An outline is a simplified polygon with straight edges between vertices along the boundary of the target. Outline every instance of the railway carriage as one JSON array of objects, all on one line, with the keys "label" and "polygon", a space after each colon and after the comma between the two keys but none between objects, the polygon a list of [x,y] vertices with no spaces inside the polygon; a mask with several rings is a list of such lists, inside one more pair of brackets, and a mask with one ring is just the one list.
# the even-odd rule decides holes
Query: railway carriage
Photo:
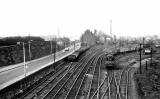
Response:
[{"label": "railway carriage", "polygon": [[71,61],[77,61],[80,53],[77,51],[72,54],[68,56],[68,60]]},{"label": "railway carriage", "polygon": [[76,51],[72,54],[68,56],[68,61],[75,62],[73,61],[78,61],[80,56],[90,48],[88,47],[81,47],[80,49]]}]

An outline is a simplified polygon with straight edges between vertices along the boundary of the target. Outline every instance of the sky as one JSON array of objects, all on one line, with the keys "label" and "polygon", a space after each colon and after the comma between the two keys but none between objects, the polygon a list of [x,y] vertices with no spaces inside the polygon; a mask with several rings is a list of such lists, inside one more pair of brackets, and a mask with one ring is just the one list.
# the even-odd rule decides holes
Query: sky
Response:
[{"label": "sky", "polygon": [[159,7],[160,1],[158,0],[0,0],[0,37],[13,36],[28,36],[26,35],[40,36],[55,35],[59,37],[63,37],[64,36],[68,37],[72,39],[78,39],[85,30],[88,29],[95,30],[93,29],[101,30],[108,34],[110,33],[110,20],[112,20],[112,33],[118,36],[131,36],[135,37],[152,35],[156,34],[160,37],[160,5]]}]

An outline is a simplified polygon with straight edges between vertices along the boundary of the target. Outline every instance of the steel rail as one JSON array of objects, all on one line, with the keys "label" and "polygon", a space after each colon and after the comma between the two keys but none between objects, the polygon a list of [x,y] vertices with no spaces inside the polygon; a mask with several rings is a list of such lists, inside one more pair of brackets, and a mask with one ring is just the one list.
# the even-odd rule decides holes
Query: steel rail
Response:
[{"label": "steel rail", "polygon": [[129,81],[129,71],[133,68],[131,67],[125,72],[127,72],[126,77],[127,75],[126,79],[127,77],[126,82],[127,80],[126,84],[127,82],[126,87],[126,93],[125,97],[126,95],[125,99],[128,99],[128,93]]},{"label": "steel rail", "polygon": [[[53,89],[53,86],[48,92],[48,93],[43,96],[42,99],[46,97]],[[57,83],[61,81],[65,76],[61,79],[57,82]],[[81,65],[77,66],[78,69],[79,66]],[[72,75],[74,73],[73,71]],[[56,84],[55,87],[57,86]],[[86,54],[86,56],[87,56],[87,55]],[[70,71],[71,71],[71,70],[70,69]],[[70,75],[71,75],[71,74],[70,73]]]},{"label": "steel rail", "polygon": [[[62,78],[63,80],[66,76],[70,76],[66,79],[65,80],[65,81],[69,81],[68,80],[74,72],[72,72],[72,70],[74,67],[73,67],[67,71],[64,76],[55,83],[54,86],[53,85],[51,89],[48,89],[50,90],[46,93],[44,93],[46,94],[41,97],[43,99],[49,95],[51,91],[53,91],[55,87],[57,87],[60,82],[61,80],[62,82]],[[78,64],[77,68],[75,68],[75,70],[79,68],[78,67],[80,67],[81,63],[80,65]],[[71,72],[70,74],[68,73]]]},{"label": "steel rail", "polygon": [[[35,87],[28,91],[23,93],[21,97],[20,95],[20,98],[24,98],[25,97],[29,94],[30,94],[43,83],[47,80],[47,78],[51,77],[52,76],[56,75],[60,72],[64,70],[62,69],[66,69],[62,67],[59,67],[65,65],[63,64],[64,63],[60,64],[55,68],[57,69],[58,67],[58,70],[54,71],[51,71],[44,76],[44,77],[39,79],[38,81],[42,80],[42,81],[35,86]],[[36,83],[31,84],[34,85]],[[51,74],[51,75],[50,76],[50,74]],[[48,76],[50,77],[47,77]],[[43,80],[43,79],[44,79],[45,80]],[[16,96],[15,95],[15,97],[16,97]]]},{"label": "steel rail", "polygon": [[[74,79],[77,79],[82,71],[83,71],[87,63],[88,65],[89,61],[88,61],[82,68],[78,69],[77,68],[78,72],[75,71],[66,81],[62,86],[55,94],[56,95],[53,95],[52,99],[56,99],[56,98],[64,86],[67,85],[67,84],[74,73],[78,73],[74,75],[76,75],[76,78]],[[73,79],[73,78],[72,77],[72,79]]]},{"label": "steel rail", "polygon": [[110,85],[113,79],[113,77],[112,75],[110,79],[108,74],[107,84],[108,83],[107,87],[101,98],[101,99],[105,99],[104,98],[107,93],[108,90],[109,93],[109,97],[108,98],[110,99]]},{"label": "steel rail", "polygon": [[[82,86],[86,78],[86,76],[84,76],[81,82],[77,92],[75,96],[75,99],[79,98],[77,97],[80,96],[80,92],[81,93],[83,89],[81,88],[84,86]],[[86,74],[88,74],[93,67],[92,65],[91,65],[89,70],[88,70]],[[100,56],[96,59],[97,60],[98,60]],[[94,61],[94,63],[96,62],[98,61]],[[95,56],[95,58],[96,58],[96,57]]]},{"label": "steel rail", "polygon": [[86,75],[89,71],[91,66],[89,68],[83,77],[83,78],[80,83],[80,86],[78,87],[78,91],[76,92],[75,99],[77,99],[78,95],[80,91],[80,89],[82,86],[82,84],[84,80]]},{"label": "steel rail", "polygon": [[97,59],[97,63],[94,68],[93,72],[93,76],[91,80],[91,82],[89,86],[89,91],[87,95],[87,99],[91,98],[90,97],[91,90],[93,81],[95,75],[95,71],[97,70],[95,70],[97,66],[99,58]]},{"label": "steel rail", "polygon": [[[98,70],[98,76],[97,89],[96,88],[94,92],[91,92],[94,94],[90,95],[90,97],[88,98],[92,99],[97,93],[97,99],[99,99],[99,90],[101,85],[102,87],[103,82],[104,82],[106,77],[105,77],[102,83],[100,84],[101,77],[100,79],[101,75],[101,71],[100,66],[101,68],[103,57],[100,61],[100,64],[99,64],[97,72]],[[97,63],[97,65],[98,65],[98,64]],[[95,75],[94,74],[94,76],[95,76]],[[94,85],[93,84],[93,86],[94,86]]]},{"label": "steel rail", "polygon": [[[72,85],[65,98],[65,99],[71,97],[71,95],[73,96],[74,95],[75,96],[76,92],[74,91],[73,90],[75,90],[74,88],[76,88],[78,86],[75,83],[78,83],[79,78],[78,80],[77,79],[74,81],[74,84]],[[82,78],[81,82],[79,83],[81,85],[81,83],[84,78],[84,77],[89,69],[89,65],[86,70],[84,71],[84,73],[83,72],[81,72],[83,76],[81,76]],[[78,90],[80,88],[78,87],[78,89],[75,89]],[[94,59],[90,61],[94,61]],[[73,88],[73,87],[75,87]],[[92,63],[92,62],[91,62]],[[78,78],[78,77],[77,77]],[[72,90],[72,91],[71,91]]]},{"label": "steel rail", "polygon": [[[66,73],[65,73],[63,77],[62,75],[62,79],[69,71],[70,70],[71,70],[75,67],[69,68],[72,66],[70,65],[69,64],[67,71],[66,69]],[[38,93],[43,90],[43,88],[45,88],[49,83],[45,86],[40,90],[39,91]],[[52,82],[55,78],[51,80],[48,82]],[[58,74],[56,77],[56,79],[58,75],[59,76]],[[82,60],[82,59],[81,58],[81,60]],[[58,80],[58,82],[59,82],[59,81]]]},{"label": "steel rail", "polygon": [[[52,76],[52,80],[50,79],[50,81],[45,81],[48,83],[46,84],[45,82],[45,86],[42,88],[40,85],[41,89],[40,88],[38,92],[35,93],[37,93],[43,90],[43,88],[44,88],[51,82],[52,82],[53,79],[54,80],[55,79],[57,75],[54,77],[53,78]],[[68,70],[66,71],[68,71],[71,65],[69,67],[68,65]],[[79,60],[82,61],[84,59]],[[60,73],[59,72],[59,74],[60,74]],[[37,94],[36,95],[37,97]],[[32,96],[32,98],[33,98],[33,97]]]},{"label": "steel rail", "polygon": [[[81,75],[78,75],[76,79],[72,85],[69,89],[69,90],[66,96],[65,95],[65,99],[71,97],[70,95],[72,94],[72,97],[74,93],[75,94],[77,93],[74,91],[71,91],[71,89],[74,90],[75,87],[78,87],[74,85],[76,85],[75,83],[78,82],[79,78],[80,80],[79,76]],[[85,68],[80,74],[82,73],[84,75],[81,77],[84,77],[89,68],[88,66],[86,70]],[[94,60],[94,58],[92,58],[93,57],[97,54],[95,53],[91,56],[91,59],[93,60],[89,61],[92,63]],[[74,86],[74,88],[72,87]],[[87,64],[86,63],[86,65],[87,65]],[[86,67],[86,66],[85,65],[85,67]],[[86,73],[83,73],[84,72]],[[77,79],[78,79],[78,80],[77,81]]]}]

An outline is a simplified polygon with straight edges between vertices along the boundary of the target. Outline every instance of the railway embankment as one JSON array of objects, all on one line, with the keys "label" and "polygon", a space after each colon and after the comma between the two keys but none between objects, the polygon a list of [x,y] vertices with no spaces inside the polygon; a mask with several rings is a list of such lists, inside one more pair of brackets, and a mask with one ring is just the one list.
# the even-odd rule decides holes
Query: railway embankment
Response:
[{"label": "railway embankment", "polygon": [[143,59],[142,66],[142,72],[141,74],[139,68],[138,67],[134,74],[135,84],[139,98],[140,99],[160,99],[160,56],[158,55],[157,55],[152,59],[152,63],[151,64],[150,59],[146,64],[146,60],[144,61]]}]

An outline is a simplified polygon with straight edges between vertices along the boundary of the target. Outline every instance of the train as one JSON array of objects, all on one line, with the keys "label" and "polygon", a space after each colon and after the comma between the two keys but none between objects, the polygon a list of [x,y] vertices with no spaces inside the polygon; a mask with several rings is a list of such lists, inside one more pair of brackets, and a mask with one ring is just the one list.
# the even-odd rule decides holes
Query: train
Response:
[{"label": "train", "polygon": [[114,53],[105,53],[105,63],[104,61],[106,69],[113,69],[115,66],[115,58]]},{"label": "train", "polygon": [[71,62],[75,62],[79,60],[79,58],[82,54],[88,50],[89,50],[89,47],[87,46],[83,47],[82,47],[78,50],[73,53],[67,57],[67,60]]},{"label": "train", "polygon": [[120,48],[116,49],[115,54],[114,52],[114,56],[119,55],[125,54],[138,51],[138,48],[134,48],[126,49],[118,49]]},{"label": "train", "polygon": [[119,55],[127,54],[128,53],[135,52],[139,49],[136,48],[132,48],[128,49],[122,48],[124,49],[117,49],[113,50],[110,52],[106,52],[105,55],[105,63],[104,61],[105,65],[105,68],[108,69],[116,69],[117,67],[116,66],[115,57]]}]

